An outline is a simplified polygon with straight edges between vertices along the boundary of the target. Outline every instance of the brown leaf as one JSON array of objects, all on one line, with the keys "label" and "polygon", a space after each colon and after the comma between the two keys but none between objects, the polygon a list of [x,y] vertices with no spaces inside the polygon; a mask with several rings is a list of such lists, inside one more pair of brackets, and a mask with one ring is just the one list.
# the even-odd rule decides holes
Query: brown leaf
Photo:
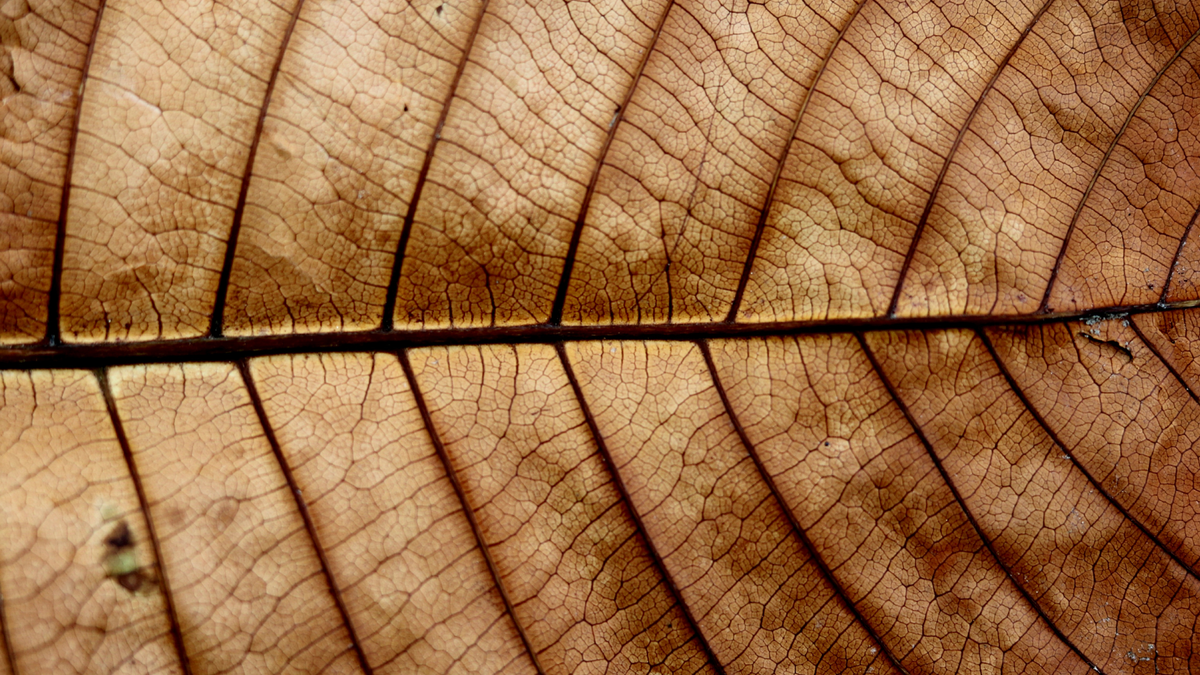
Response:
[{"label": "brown leaf", "polygon": [[375,1],[0,0],[0,675],[89,672],[636,673],[1194,672],[1200,665],[1200,296],[1198,282],[1200,15],[1195,4],[1124,0],[973,3],[474,0]]}]

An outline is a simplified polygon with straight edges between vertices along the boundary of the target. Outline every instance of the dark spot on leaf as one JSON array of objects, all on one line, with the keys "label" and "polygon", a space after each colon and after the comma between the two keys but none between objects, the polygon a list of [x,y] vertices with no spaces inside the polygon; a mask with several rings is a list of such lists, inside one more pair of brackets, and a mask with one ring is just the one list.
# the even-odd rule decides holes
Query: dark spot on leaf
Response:
[{"label": "dark spot on leaf", "polygon": [[175,506],[171,506],[164,510],[165,521],[174,527],[180,527],[184,522],[184,514],[183,510]]},{"label": "dark spot on leaf", "polygon": [[139,570],[130,573],[121,575],[116,577],[117,582],[124,588],[131,593],[136,593],[151,581]]},{"label": "dark spot on leaf", "polygon": [[216,519],[220,522],[222,528],[226,527],[232,523],[238,512],[238,505],[235,501],[226,499],[222,501],[217,508],[215,515]]},{"label": "dark spot on leaf", "polygon": [[126,521],[121,519],[104,539],[105,551],[102,563],[106,576],[115,580],[122,588],[131,593],[136,593],[147,589],[155,583],[154,574],[146,572],[148,568],[138,564],[134,536]]},{"label": "dark spot on leaf", "polygon": [[132,547],[134,542],[131,532],[126,521],[122,520],[117,525],[109,534],[105,539],[105,545],[108,547],[110,554],[119,552],[123,549]]}]

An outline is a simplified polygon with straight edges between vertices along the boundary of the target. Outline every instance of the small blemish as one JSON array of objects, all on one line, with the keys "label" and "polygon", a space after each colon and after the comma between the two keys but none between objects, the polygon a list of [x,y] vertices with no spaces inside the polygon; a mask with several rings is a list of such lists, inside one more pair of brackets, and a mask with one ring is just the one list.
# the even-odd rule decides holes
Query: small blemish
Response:
[{"label": "small blemish", "polygon": [[148,584],[149,579],[139,570],[116,577],[117,582],[124,588],[131,593],[136,593]]},{"label": "small blemish", "polygon": [[127,524],[123,519],[117,525],[109,534],[104,543],[109,549],[111,553],[116,553],[133,546],[133,540],[132,533]]},{"label": "small blemish", "polygon": [[185,515],[182,509],[176,506],[171,506],[166,508],[165,513],[165,521],[174,527],[179,527],[183,525]]},{"label": "small blemish", "polygon": [[223,500],[217,510],[215,515],[217,520],[221,523],[222,530],[229,526],[234,520],[238,513],[239,506],[234,500]]},{"label": "small blemish", "polygon": [[105,553],[102,563],[106,576],[113,579],[126,590],[131,593],[136,593],[154,585],[156,581],[152,574],[147,572],[147,568],[138,564],[134,536],[126,521],[121,519],[104,539]]},{"label": "small blemish", "polygon": [[104,521],[108,521],[115,520],[120,514],[115,504],[105,503],[100,508],[100,514]]}]

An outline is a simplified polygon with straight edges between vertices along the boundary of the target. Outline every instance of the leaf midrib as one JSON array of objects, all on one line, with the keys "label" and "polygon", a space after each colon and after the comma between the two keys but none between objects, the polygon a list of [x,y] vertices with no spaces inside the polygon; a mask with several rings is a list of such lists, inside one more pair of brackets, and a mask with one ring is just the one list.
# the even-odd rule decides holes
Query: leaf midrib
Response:
[{"label": "leaf midrib", "polygon": [[573,341],[626,340],[700,341],[713,339],[910,330],[980,329],[994,326],[1043,325],[1138,314],[1149,314],[1200,307],[1200,299],[1177,302],[1103,307],[1074,312],[1003,315],[951,315],[928,317],[872,317],[752,323],[717,322],[686,324],[555,325],[551,323],[484,327],[422,328],[248,336],[203,337],[139,342],[56,343],[45,341],[39,343],[0,348],[0,370],[99,368],[130,364],[229,361],[276,354],[395,351],[414,347],[520,343],[549,344]]}]

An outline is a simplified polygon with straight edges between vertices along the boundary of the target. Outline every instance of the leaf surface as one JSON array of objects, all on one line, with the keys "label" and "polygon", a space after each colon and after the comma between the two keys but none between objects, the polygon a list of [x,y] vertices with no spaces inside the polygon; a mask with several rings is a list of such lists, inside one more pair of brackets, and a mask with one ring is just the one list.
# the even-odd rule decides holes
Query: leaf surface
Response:
[{"label": "leaf surface", "polygon": [[1180,673],[1200,670],[1200,324],[1197,289],[1200,146],[1196,133],[1200,15],[1194,5],[1115,0],[983,3],[472,0],[238,2],[6,0],[0,17],[0,673],[258,673]]}]

